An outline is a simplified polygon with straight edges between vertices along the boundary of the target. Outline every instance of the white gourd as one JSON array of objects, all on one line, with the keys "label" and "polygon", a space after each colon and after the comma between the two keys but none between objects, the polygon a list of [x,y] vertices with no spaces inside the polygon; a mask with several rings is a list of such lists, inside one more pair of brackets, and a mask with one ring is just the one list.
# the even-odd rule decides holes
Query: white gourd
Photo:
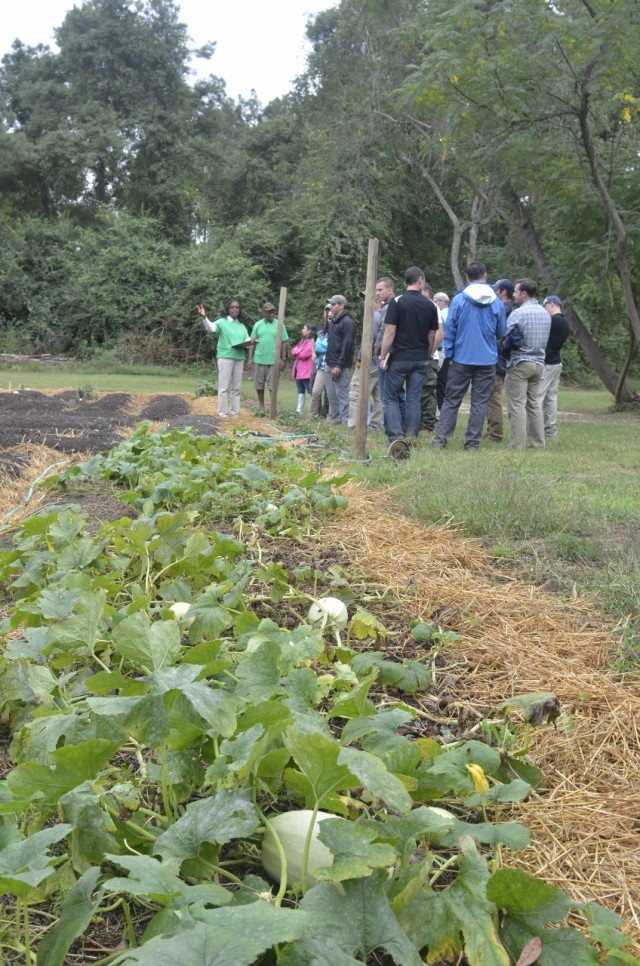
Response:
[{"label": "white gourd", "polygon": [[[311,809],[287,811],[269,819],[270,825],[280,841],[287,860],[287,885],[291,886],[302,879],[302,868],[305,844],[313,814]],[[333,814],[319,811],[316,816],[313,835],[310,846],[307,870],[307,885],[312,886],[316,881],[313,873],[317,868],[333,865],[333,853],[318,838],[319,823],[327,818],[336,818]],[[272,830],[267,826],[264,836],[261,855],[262,865],[269,876],[276,881],[280,881],[281,867],[280,858]]]},{"label": "white gourd", "polygon": [[348,620],[348,613],[347,608],[343,602],[337,598],[333,597],[318,598],[311,606],[308,613],[308,622],[313,626],[317,626],[335,628],[339,630],[347,626]]}]

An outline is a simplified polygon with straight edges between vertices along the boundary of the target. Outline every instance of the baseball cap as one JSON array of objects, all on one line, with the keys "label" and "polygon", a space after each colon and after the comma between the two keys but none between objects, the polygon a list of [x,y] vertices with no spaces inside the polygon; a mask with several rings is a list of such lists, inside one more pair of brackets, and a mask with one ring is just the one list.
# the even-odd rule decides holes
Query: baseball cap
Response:
[{"label": "baseball cap", "polygon": [[263,306],[263,311],[267,312],[268,311],[275,311],[275,306],[270,302],[265,302]]},{"label": "baseball cap", "polygon": [[449,297],[446,293],[442,292],[437,292],[433,297],[434,301],[437,300],[444,300],[448,302],[450,301]]},{"label": "baseball cap", "polygon": [[331,305],[335,303],[340,304],[344,306],[347,302],[346,298],[342,295],[338,294],[333,296],[328,300]]},{"label": "baseball cap", "polygon": [[554,295],[547,295],[543,301],[543,306],[549,303],[552,303],[561,306],[562,304],[561,300],[558,296]]},{"label": "baseball cap", "polygon": [[513,282],[508,279],[501,279],[491,286],[496,293],[499,291],[505,289],[511,295],[513,295],[515,287]]}]

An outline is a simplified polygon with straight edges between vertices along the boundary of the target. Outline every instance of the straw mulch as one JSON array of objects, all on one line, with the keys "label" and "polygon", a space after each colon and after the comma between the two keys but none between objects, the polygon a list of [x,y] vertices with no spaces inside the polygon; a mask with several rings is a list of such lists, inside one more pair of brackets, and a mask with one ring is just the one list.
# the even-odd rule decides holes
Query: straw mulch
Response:
[{"label": "straw mulch", "polygon": [[7,472],[0,472],[0,530],[4,527],[17,525],[25,518],[41,507],[48,497],[48,492],[41,488],[33,488],[35,481],[61,471],[73,464],[89,458],[91,453],[75,453],[66,455],[45,445],[24,443],[7,452],[14,452],[20,461],[21,473],[18,478]]},{"label": "straw mulch", "polygon": [[429,620],[435,617],[462,637],[454,646],[458,674],[455,689],[459,703],[483,716],[498,703],[513,696],[546,690],[556,693],[563,712],[557,724],[531,729],[529,758],[545,772],[547,788],[513,810],[532,832],[532,846],[508,859],[564,889],[578,901],[598,901],[622,914],[640,954],[640,678],[621,680],[607,666],[615,643],[597,613],[582,599],[565,600],[497,572],[479,544],[442,527],[427,528],[407,518],[384,510],[392,505],[390,496],[350,483],[343,490],[349,501],[348,511],[336,514],[327,526],[325,537],[343,546],[356,566],[387,584],[407,605],[407,616]]}]

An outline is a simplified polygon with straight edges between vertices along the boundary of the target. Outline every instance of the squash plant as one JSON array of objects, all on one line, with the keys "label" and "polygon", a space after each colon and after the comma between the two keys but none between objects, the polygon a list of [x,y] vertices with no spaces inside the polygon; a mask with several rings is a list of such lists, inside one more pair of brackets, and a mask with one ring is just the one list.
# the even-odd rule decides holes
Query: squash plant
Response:
[{"label": "squash plant", "polygon": [[[67,492],[69,504],[34,514],[13,532],[11,547],[0,552],[0,578],[9,614],[0,627],[4,642],[0,665],[1,712],[11,728],[11,767],[0,783],[0,880],[13,902],[15,923],[0,938],[6,956],[56,966],[91,933],[95,916],[108,915],[120,922],[123,944],[101,963],[261,964],[358,964],[380,956],[400,965],[465,961],[473,966],[503,966],[516,961],[532,938],[540,942],[540,964],[631,962],[616,916],[598,907],[573,903],[561,891],[509,867],[509,852],[529,845],[528,829],[504,818],[505,804],[526,798],[530,785],[509,773],[506,755],[483,741],[415,739],[409,727],[415,714],[401,694],[429,690],[431,661],[391,661],[379,647],[388,634],[382,623],[328,573],[306,565],[291,569],[270,555],[284,537],[290,547],[308,547],[323,515],[345,504],[319,472],[272,441],[197,437],[186,431],[150,432],[145,424],[113,450],[63,474],[52,485]],[[109,480],[132,513],[89,534],[86,515],[73,505],[74,486]],[[307,619],[314,600],[337,594],[353,607],[344,644],[328,621]],[[29,911],[41,906],[55,915],[33,932]],[[557,924],[581,915],[584,928]]]}]

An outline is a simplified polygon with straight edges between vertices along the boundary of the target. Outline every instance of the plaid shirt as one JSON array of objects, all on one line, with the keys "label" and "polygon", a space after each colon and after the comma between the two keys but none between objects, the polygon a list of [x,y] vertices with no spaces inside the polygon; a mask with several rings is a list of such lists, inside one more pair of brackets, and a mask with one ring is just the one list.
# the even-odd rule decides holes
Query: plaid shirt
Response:
[{"label": "plaid shirt", "polygon": [[517,324],[523,333],[523,345],[513,350],[507,362],[507,368],[511,367],[522,361],[532,361],[544,367],[545,353],[551,325],[551,315],[534,299],[529,299],[521,306],[517,308],[509,315],[507,333]]}]

